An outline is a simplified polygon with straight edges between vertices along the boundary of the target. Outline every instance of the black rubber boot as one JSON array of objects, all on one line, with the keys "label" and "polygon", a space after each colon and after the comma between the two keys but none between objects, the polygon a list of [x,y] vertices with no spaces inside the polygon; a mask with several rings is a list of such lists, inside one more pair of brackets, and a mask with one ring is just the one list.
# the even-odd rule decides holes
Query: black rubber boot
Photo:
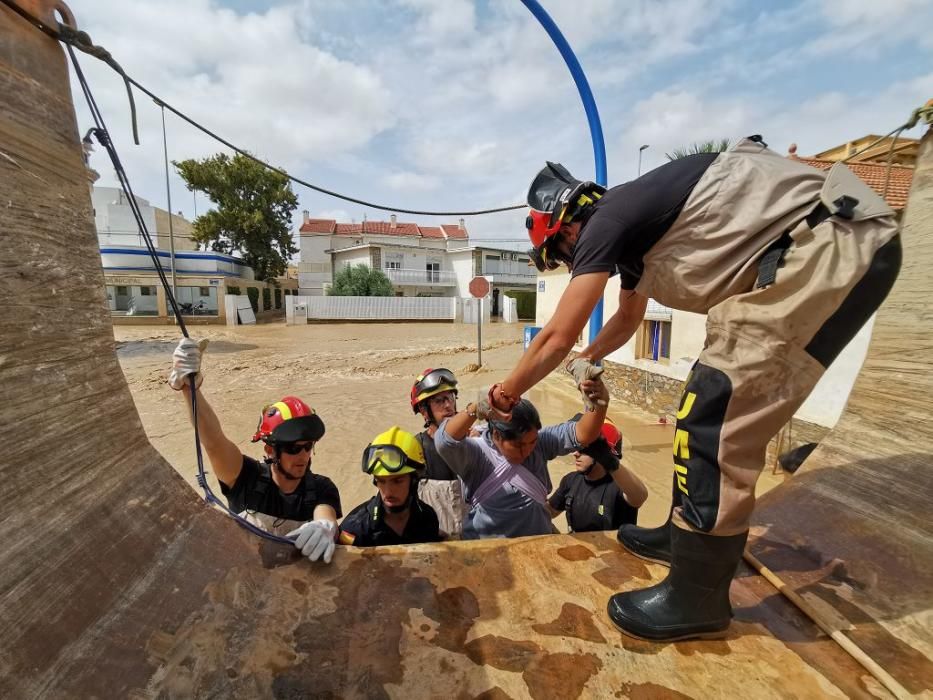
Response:
[{"label": "black rubber boot", "polygon": [[630,524],[624,524],[618,529],[617,538],[624,548],[636,556],[643,559],[670,567],[671,555],[671,516],[672,510],[665,523],[658,527],[652,528],[645,528]]},{"label": "black rubber boot", "polygon": [[624,548],[636,556],[643,559],[670,567],[671,555],[670,532],[671,526],[671,518],[674,508],[682,505],[682,497],[677,485],[676,473],[672,480],[672,492],[671,509],[664,524],[655,528],[644,528],[629,524],[624,524],[618,529],[617,538]]},{"label": "black rubber boot", "polygon": [[730,584],[743,553],[748,533],[723,537],[694,532],[671,526],[672,559],[670,572],[664,582],[645,589],[615,594],[609,599],[608,614],[614,624],[623,632],[634,637],[650,641],[673,641],[692,638],[717,638],[725,635],[732,619],[732,611],[729,599]]}]

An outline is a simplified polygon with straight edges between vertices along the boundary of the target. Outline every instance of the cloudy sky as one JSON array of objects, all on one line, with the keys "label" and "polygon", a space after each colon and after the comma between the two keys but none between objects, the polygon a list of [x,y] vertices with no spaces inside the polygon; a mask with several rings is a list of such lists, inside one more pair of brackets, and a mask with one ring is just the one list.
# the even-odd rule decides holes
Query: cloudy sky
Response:
[{"label": "cloudy sky", "polygon": [[[560,161],[581,179],[594,176],[589,130],[573,81],[549,38],[519,0],[133,0],[114,12],[112,0],[71,0],[79,26],[113,54],[130,75],[175,106],[247,150],[325,188],[402,209],[470,210],[522,203],[529,181],[546,159]],[[751,3],[738,0],[541,0],[577,54],[595,94],[605,134],[610,185],[636,176],[638,147],[646,143],[642,171],[665,163],[665,152],[698,140],[761,133],[774,150],[784,153],[791,142],[805,156],[868,133],[888,133],[933,94],[933,8],[930,0],[825,0]],[[137,193],[164,208],[165,194],[160,113],[151,100],[137,92],[141,146],[132,145],[124,86],[114,73],[89,57],[82,57],[84,67]],[[296,187],[302,210],[344,222],[388,218],[388,213],[351,204]],[[170,159],[203,157],[225,149],[169,114],[167,128]],[[523,240],[523,212],[467,218],[472,236],[506,244]],[[201,195],[196,201],[173,171],[172,206],[190,216],[210,205]],[[91,159],[105,186],[116,182],[106,155],[99,151]],[[81,132],[90,126],[89,113],[76,98]],[[401,215],[400,220],[426,224],[454,221]]]}]

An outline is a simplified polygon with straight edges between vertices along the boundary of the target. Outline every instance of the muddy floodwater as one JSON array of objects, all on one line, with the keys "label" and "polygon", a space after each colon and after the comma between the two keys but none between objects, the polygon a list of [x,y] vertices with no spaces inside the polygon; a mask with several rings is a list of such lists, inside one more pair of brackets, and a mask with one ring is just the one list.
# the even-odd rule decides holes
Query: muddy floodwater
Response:
[{"label": "muddy floodwater", "polygon": [[[460,408],[505,376],[521,357],[523,325],[493,324],[483,327],[483,368],[476,370],[476,326],[428,323],[287,325],[276,323],[252,326],[191,328],[193,337],[211,339],[202,367],[204,375],[202,391],[219,416],[226,434],[245,454],[260,458],[261,446],[251,443],[262,406],[291,394],[302,398],[322,416],[327,432],[316,448],[311,469],[332,479],[339,488],[344,514],[373,495],[375,489],[360,468],[360,452],[373,437],[394,424],[415,433],[423,427],[410,408],[409,393],[415,376],[428,367],[447,367],[455,372],[460,382]],[[142,327],[120,326],[114,328],[119,359],[149,440],[195,489],[196,463],[192,430],[181,395],[164,382],[179,333],[175,327]],[[651,494],[640,512],[639,525],[659,525],[668,513],[671,486],[671,447],[673,428],[634,406],[613,399],[608,413],[624,433],[624,463],[644,480]],[[583,406],[568,375],[557,370],[526,396],[536,404],[545,425],[567,420]],[[554,487],[573,466],[571,457],[563,457],[549,464]],[[759,494],[783,480],[766,469],[758,487]],[[561,531],[567,530],[563,515],[556,522]],[[209,481],[219,496],[217,481],[209,474]]]}]

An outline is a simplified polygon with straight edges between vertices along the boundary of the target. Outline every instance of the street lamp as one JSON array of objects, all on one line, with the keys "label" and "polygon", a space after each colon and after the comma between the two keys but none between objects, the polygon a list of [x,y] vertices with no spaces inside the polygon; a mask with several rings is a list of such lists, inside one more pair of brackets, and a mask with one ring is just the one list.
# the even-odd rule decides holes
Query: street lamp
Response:
[{"label": "street lamp", "polygon": [[638,174],[640,177],[642,158],[642,152],[649,148],[648,144],[644,145],[640,146],[639,150],[638,163]]}]

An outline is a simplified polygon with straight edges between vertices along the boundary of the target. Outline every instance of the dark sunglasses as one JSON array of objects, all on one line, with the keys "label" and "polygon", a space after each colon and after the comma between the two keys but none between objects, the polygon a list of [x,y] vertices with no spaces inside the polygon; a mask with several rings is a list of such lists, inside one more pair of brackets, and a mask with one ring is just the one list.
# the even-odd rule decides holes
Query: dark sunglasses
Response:
[{"label": "dark sunglasses", "polygon": [[290,455],[297,455],[304,451],[311,453],[314,447],[314,442],[301,444],[297,443],[284,443],[279,445],[280,449],[284,452]]}]

